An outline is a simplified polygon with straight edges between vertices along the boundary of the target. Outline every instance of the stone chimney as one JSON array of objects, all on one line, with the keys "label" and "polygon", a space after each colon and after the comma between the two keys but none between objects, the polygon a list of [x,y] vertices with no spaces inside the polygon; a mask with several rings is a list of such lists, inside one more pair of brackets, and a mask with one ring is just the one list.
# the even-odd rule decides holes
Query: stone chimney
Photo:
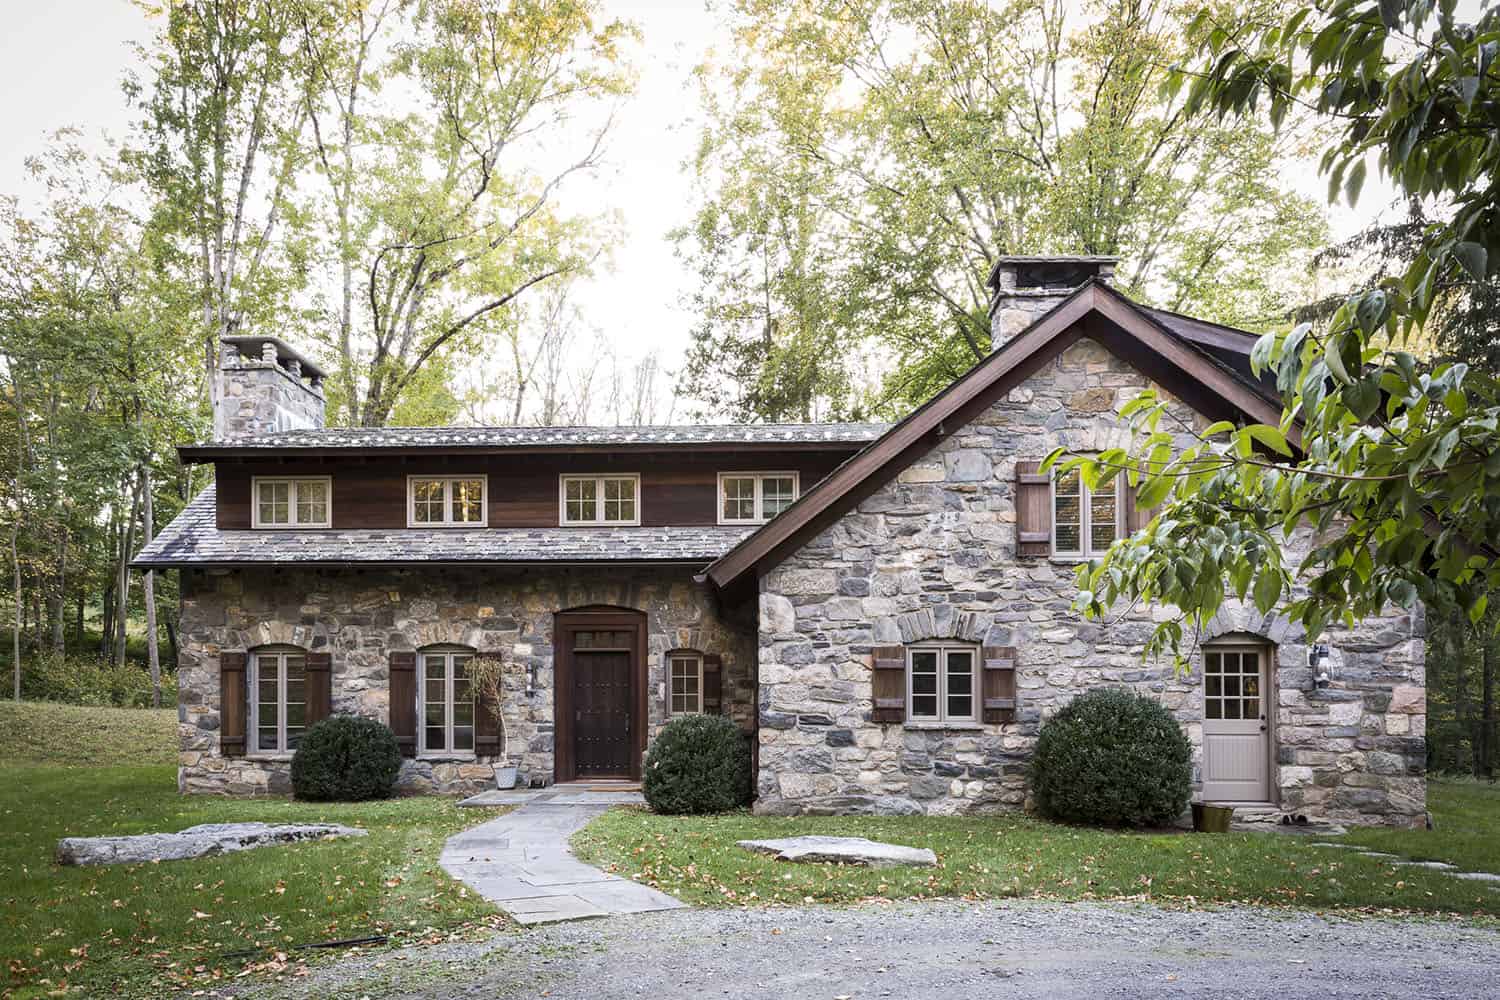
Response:
[{"label": "stone chimney", "polygon": [[218,441],[230,441],[280,431],[299,429],[322,429],[325,425],[325,399],[322,385],[325,374],[318,366],[282,340],[272,336],[234,335],[221,338],[217,401],[214,414],[214,438]]},{"label": "stone chimney", "polygon": [[987,282],[992,294],[989,312],[993,349],[998,349],[1065,298],[1080,285],[1092,278],[1107,282],[1113,277],[1119,258],[1110,256],[1002,256],[997,259]]}]

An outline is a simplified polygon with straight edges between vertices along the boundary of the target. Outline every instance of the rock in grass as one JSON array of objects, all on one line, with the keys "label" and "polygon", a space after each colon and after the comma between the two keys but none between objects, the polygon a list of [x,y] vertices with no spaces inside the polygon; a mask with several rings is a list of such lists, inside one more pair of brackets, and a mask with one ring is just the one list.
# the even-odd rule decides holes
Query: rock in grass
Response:
[{"label": "rock in grass", "polygon": [[913,866],[932,867],[938,863],[932,850],[873,841],[857,837],[799,836],[779,839],[738,841],[738,846],[750,851],[773,855],[777,860],[810,863],[841,863],[860,866],[877,867]]},{"label": "rock in grass", "polygon": [[128,836],[63,838],[58,842],[57,859],[61,865],[96,865],[129,864],[188,859],[311,840],[366,835],[366,830],[331,824],[299,824],[275,825],[259,822],[203,824],[174,833],[158,833]]}]

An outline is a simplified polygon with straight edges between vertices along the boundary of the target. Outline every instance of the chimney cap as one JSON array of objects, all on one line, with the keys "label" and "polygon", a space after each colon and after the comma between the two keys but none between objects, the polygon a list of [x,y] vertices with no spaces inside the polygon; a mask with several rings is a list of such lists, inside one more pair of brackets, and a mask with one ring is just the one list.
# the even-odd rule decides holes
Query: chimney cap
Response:
[{"label": "chimney cap", "polygon": [[241,356],[254,360],[261,356],[263,345],[270,344],[275,346],[278,362],[283,368],[288,368],[288,362],[300,362],[301,376],[318,382],[326,377],[324,370],[303,353],[282,339],[272,335],[225,335],[220,338],[221,343],[235,347]]},{"label": "chimney cap", "polygon": [[987,280],[987,287],[996,290],[1000,288],[999,275],[1002,269],[1014,269],[1020,266],[1032,265],[1049,266],[1075,266],[1086,269],[1092,265],[1095,274],[1112,272],[1122,258],[1112,255],[1001,255],[996,258]]}]

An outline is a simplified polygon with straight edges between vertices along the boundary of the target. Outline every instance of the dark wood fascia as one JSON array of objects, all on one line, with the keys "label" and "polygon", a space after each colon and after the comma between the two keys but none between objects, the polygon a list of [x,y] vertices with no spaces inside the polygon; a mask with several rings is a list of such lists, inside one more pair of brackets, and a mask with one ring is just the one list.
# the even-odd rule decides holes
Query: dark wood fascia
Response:
[{"label": "dark wood fascia", "polygon": [[[1260,423],[1278,424],[1282,413],[1271,402],[1198,350],[1182,342],[1109,285],[1091,280],[949,387],[836,470],[781,515],[712,564],[704,575],[718,587],[738,592],[740,579],[751,570],[764,571],[851,509],[948,434],[956,430],[1080,338],[1092,336],[1133,365],[1150,358],[1152,371],[1142,371],[1193,407],[1207,414],[1241,413]],[[1294,427],[1291,441],[1300,440]]]},{"label": "dark wood fascia", "polygon": [[430,446],[354,448],[350,447],[299,447],[282,449],[251,447],[183,445],[176,449],[182,464],[204,464],[227,460],[276,462],[308,458],[370,461],[385,458],[408,460],[437,456],[475,457],[541,455],[563,456],[576,455],[656,454],[666,456],[677,454],[732,454],[751,453],[772,455],[791,452],[843,452],[853,454],[868,446],[869,441],[736,442],[661,444],[630,443],[589,445],[492,447]]}]

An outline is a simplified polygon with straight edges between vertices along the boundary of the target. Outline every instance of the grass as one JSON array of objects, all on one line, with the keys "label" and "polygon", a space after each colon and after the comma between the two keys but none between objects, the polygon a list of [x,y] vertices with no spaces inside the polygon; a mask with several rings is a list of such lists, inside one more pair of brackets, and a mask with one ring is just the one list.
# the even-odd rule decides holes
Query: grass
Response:
[{"label": "grass", "polygon": [[[26,997],[53,993],[66,984],[74,995],[158,996],[179,988],[204,989],[240,973],[290,975],[308,954],[292,945],[383,934],[404,942],[433,940],[500,919],[492,908],[442,873],[436,861],[444,839],[463,827],[496,815],[490,810],[458,810],[450,800],[428,797],[345,805],[179,796],[173,764],[121,765],[119,759],[138,753],[160,760],[163,719],[173,713],[23,704],[0,713],[7,782],[0,789],[0,995]],[[125,867],[77,868],[53,864],[54,843],[61,836],[130,834],[237,820],[339,822],[369,829],[369,837],[245,852],[216,858]],[[37,737],[19,759],[15,722]],[[66,751],[67,764],[36,760]]]},{"label": "grass", "polygon": [[1417,860],[1445,861],[1468,871],[1500,873],[1500,785],[1472,780],[1431,780],[1428,785],[1428,806],[1434,818],[1434,830],[1392,830],[1375,828],[1351,830],[1344,841]]},{"label": "grass", "polygon": [[7,763],[45,763],[63,766],[138,765],[169,765],[176,762],[177,718],[176,709],[141,709],[73,706],[53,703],[4,701],[0,703],[0,761]]},{"label": "grass", "polygon": [[[698,904],[712,906],[855,902],[873,899],[982,898],[1125,899],[1371,910],[1500,915],[1500,891],[1425,870],[1395,867],[1342,850],[1311,847],[1309,838],[1275,833],[1192,834],[1188,833],[1127,833],[1060,826],[1019,814],[993,817],[759,817],[743,813],[712,817],[671,817],[619,810],[604,815],[573,838],[580,856]],[[870,869],[824,865],[787,865],[736,847],[736,840],[800,834],[859,836],[932,849],[939,857],[938,869]],[[1442,830],[1457,799],[1435,784],[1432,805]],[[1500,814],[1500,799],[1488,799],[1477,812],[1487,811],[1492,830]],[[1387,834],[1420,841],[1421,833]]]}]

